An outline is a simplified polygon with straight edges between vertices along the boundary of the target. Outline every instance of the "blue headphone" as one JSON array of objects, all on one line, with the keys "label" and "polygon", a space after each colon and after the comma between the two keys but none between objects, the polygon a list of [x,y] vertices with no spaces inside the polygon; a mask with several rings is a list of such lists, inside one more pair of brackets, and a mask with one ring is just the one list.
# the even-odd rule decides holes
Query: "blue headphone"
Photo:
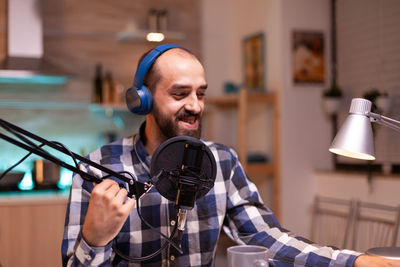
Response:
[{"label": "blue headphone", "polygon": [[147,87],[143,85],[143,81],[148,71],[152,65],[161,54],[168,50],[175,48],[180,48],[190,52],[190,51],[180,46],[172,44],[164,44],[154,48],[151,52],[146,55],[140,63],[135,74],[134,79],[133,86],[127,89],[126,94],[126,103],[130,111],[136,114],[142,115],[146,115],[151,111],[152,107],[152,97]]}]

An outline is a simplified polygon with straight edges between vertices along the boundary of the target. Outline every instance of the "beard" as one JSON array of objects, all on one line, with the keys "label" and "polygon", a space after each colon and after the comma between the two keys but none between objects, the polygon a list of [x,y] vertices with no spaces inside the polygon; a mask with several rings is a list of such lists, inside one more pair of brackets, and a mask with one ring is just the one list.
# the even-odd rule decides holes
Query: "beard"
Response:
[{"label": "beard", "polygon": [[[153,102],[153,111],[155,120],[162,134],[168,139],[177,136],[187,136],[194,137],[199,139],[201,136],[201,114],[195,114],[182,108],[175,115],[175,119],[171,118],[171,116],[164,115],[160,110],[157,105]],[[194,116],[198,122],[198,129],[194,130],[183,129],[179,128],[179,121],[184,119],[183,118],[188,116]]]}]

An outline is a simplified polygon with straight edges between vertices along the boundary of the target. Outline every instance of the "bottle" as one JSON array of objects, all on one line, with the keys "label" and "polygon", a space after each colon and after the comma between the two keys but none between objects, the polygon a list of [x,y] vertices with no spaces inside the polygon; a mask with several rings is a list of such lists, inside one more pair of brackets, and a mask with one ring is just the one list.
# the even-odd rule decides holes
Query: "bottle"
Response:
[{"label": "bottle", "polygon": [[113,104],[114,102],[114,84],[113,80],[112,73],[108,71],[105,75],[104,83],[103,88],[104,92],[103,93],[103,99],[106,104]]},{"label": "bottle", "polygon": [[102,70],[102,66],[101,64],[97,64],[95,69],[94,86],[94,102],[99,104],[103,103],[103,83]]},{"label": "bottle", "polygon": [[124,86],[120,83],[116,82],[114,85],[114,105],[119,106],[121,106],[125,101],[125,96],[124,92],[125,90]]}]

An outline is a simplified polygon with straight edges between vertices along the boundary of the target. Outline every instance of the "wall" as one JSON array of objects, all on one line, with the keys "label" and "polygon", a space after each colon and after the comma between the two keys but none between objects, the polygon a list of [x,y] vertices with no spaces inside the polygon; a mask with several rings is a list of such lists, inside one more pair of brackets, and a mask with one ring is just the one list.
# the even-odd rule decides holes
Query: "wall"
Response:
[{"label": "wall", "polygon": [[[374,88],[378,89],[381,93],[385,92],[389,94],[390,101],[388,110],[382,109],[378,113],[400,120],[400,114],[400,49],[399,45],[400,39],[400,2],[395,0],[380,1],[376,0],[368,0],[364,1],[356,0],[348,1],[338,0],[338,78],[339,84],[345,93],[345,98],[343,102],[343,110],[347,112],[352,97],[361,97],[367,92]],[[376,162],[400,163],[400,140],[396,132],[388,128],[376,126],[375,144],[377,158]],[[341,115],[341,122],[345,119],[347,113]]]},{"label": "wall", "polygon": [[314,181],[318,194],[325,196],[343,199],[356,199],[367,202],[378,203],[393,206],[399,205],[400,201],[400,196],[397,191],[400,187],[399,175],[391,175],[373,174],[371,182],[368,182],[367,175],[359,173],[338,173],[323,171],[317,171],[314,175]]},{"label": "wall", "polygon": [[310,222],[310,209],[315,188],[312,177],[315,169],[327,169],[331,167],[331,156],[328,151],[329,144],[332,137],[329,121],[321,106],[321,92],[329,83],[329,65],[326,65],[327,78],[325,86],[317,85],[301,86],[293,84],[291,73],[291,35],[294,30],[316,30],[324,33],[325,43],[325,53],[326,63],[329,64],[330,54],[330,39],[329,32],[330,23],[329,0],[304,0],[302,1],[282,1],[283,5],[283,31],[282,45],[284,53],[282,58],[283,66],[282,70],[283,74],[282,101],[281,105],[282,119],[282,172],[283,182],[282,186],[283,212],[283,223],[285,227],[299,234],[308,235]]},{"label": "wall", "polygon": [[[105,71],[109,71],[113,74],[113,78],[125,87],[130,87],[138,59],[147,50],[157,45],[157,43],[151,43],[139,38],[121,42],[116,36],[131,22],[138,30],[146,31],[148,27],[147,18],[148,11],[152,8],[168,9],[168,30],[184,34],[184,39],[176,39],[166,38],[166,42],[176,42],[192,50],[197,56],[201,57],[200,50],[200,5],[198,1],[185,1],[181,0],[167,1],[135,1],[123,0],[98,2],[90,0],[83,3],[75,0],[52,1],[44,0],[41,3],[43,19],[44,45],[44,56],[47,60],[63,69],[68,73],[73,74],[73,78],[67,86],[69,93],[65,95],[70,99],[76,101],[87,101],[91,99],[92,82],[96,63],[102,63]],[[1,29],[0,48],[4,48],[5,36],[4,14],[2,14],[0,22]],[[6,0],[2,0],[0,4],[5,5]],[[3,51],[0,56],[4,56]]]},{"label": "wall", "polygon": [[5,42],[6,34],[6,2],[5,0],[1,0],[0,3],[0,58],[2,58],[5,56],[6,52],[6,40]]},{"label": "wall", "polygon": [[[266,88],[270,91],[279,89],[280,77],[279,62],[275,64],[273,60],[279,56],[279,40],[273,36],[278,32],[276,27],[279,23],[279,1],[253,1],[250,6],[247,1],[238,0],[234,1],[212,1],[204,0],[203,5],[203,51],[205,68],[210,90],[207,94],[224,94],[224,82],[232,82],[238,85],[243,84],[243,61],[242,42],[246,38],[259,33],[264,33],[266,44],[264,48],[266,64]],[[258,152],[272,154],[271,132],[271,110],[258,106],[254,106],[249,109],[248,134],[248,152]],[[236,129],[236,116],[235,112],[224,111],[218,114],[214,114],[218,133],[212,138],[216,141],[236,148],[236,133],[230,129]],[[259,185],[265,203],[271,203],[271,184],[266,182]]]},{"label": "wall", "polygon": [[[350,198],[358,196],[363,200],[397,204],[399,199],[386,196],[390,190],[388,184],[395,185],[397,180],[393,177],[381,181],[379,177],[373,184],[372,191],[366,190],[366,179],[353,179],[354,175],[346,174],[332,175],[343,177],[333,188],[334,177],[329,182],[313,180],[315,170],[332,170],[331,155],[327,151],[332,137],[329,121],[320,106],[322,86],[302,87],[293,85],[290,75],[291,63],[290,52],[290,32],[294,29],[322,30],[326,37],[326,57],[328,65],[330,60],[329,15],[329,1],[283,1],[283,39],[283,56],[282,119],[282,132],[283,222],[288,228],[302,234],[308,233],[310,219],[308,215],[312,198],[314,193],[323,194],[330,192],[330,196]],[[345,119],[352,97],[360,97],[371,88],[376,87],[389,93],[391,104],[388,114],[397,119],[400,111],[399,98],[400,66],[398,40],[400,33],[399,22],[400,2],[371,0],[367,1],[351,0],[338,0],[337,4],[338,28],[338,72],[339,84],[344,91],[343,112],[340,117],[340,123]],[[377,161],[399,162],[400,140],[397,133],[391,130],[377,127],[376,142]],[[343,187],[350,188],[346,195],[342,195]],[[350,179],[346,186],[344,175]],[[347,160],[340,157],[341,162]],[[329,82],[329,72],[328,77],[326,87]],[[358,176],[365,177],[365,173]]]},{"label": "wall", "polygon": [[[61,141],[76,153],[87,153],[108,141],[110,135],[127,136],[135,132],[143,118],[120,110],[111,115],[110,112],[89,106],[93,93],[93,80],[96,63],[102,63],[104,72],[111,72],[114,80],[122,85],[124,90],[131,86],[138,59],[146,51],[157,44],[147,42],[143,39],[135,39],[122,42],[118,40],[117,34],[126,27],[128,23],[132,23],[140,30],[147,30],[147,15],[150,8],[168,9],[168,30],[184,34],[184,39],[165,39],[169,42],[176,42],[190,49],[201,58],[200,27],[201,18],[200,3],[194,0],[172,0],[168,1],[148,0],[131,1],[127,0],[86,1],[66,0],[59,1],[41,0],[44,32],[44,58],[73,76],[65,86],[58,86],[23,84],[0,84],[0,117],[45,138]],[[9,152],[0,154],[0,170],[4,169],[25,153],[12,146],[0,141],[0,150]],[[3,59],[6,39],[5,18],[5,9],[2,8],[0,14],[0,55]],[[0,0],[0,6],[5,7],[6,0]],[[121,128],[121,121],[125,124]]]},{"label": "wall", "polygon": [[[219,95],[223,93],[223,86],[225,81],[240,81],[239,77],[235,77],[234,68],[237,59],[232,56],[234,48],[234,23],[235,19],[234,14],[234,5],[232,5],[230,0],[213,1],[211,0],[203,0],[201,6],[202,20],[201,24],[202,32],[202,52],[203,58],[202,62],[205,68],[206,77],[208,85],[207,95]],[[224,112],[219,114],[215,114],[215,125],[218,125],[217,130],[212,132],[217,132],[222,131],[213,140],[233,146],[236,139],[236,133],[228,134],[222,129],[231,129],[235,118],[230,112]],[[205,134],[209,129],[204,129]]]},{"label": "wall", "polygon": [[[320,97],[323,86],[294,86],[291,81],[291,64],[290,49],[291,33],[293,29],[320,30],[325,33],[326,43],[329,44],[329,0],[285,1],[280,0],[258,1],[231,1],[215,6],[211,0],[203,0],[203,44],[203,52],[208,80],[212,89],[216,88],[221,94],[223,84],[227,79],[242,83],[242,62],[240,46],[243,39],[248,35],[262,31],[266,37],[266,71],[267,91],[276,90],[280,91],[281,97],[281,140],[282,196],[282,215],[281,222],[283,226],[299,234],[307,235],[309,227],[309,207],[311,203],[314,187],[312,178],[314,168],[329,168],[331,159],[327,149],[331,138],[329,121],[322,112]],[[251,128],[258,131],[252,131],[251,141],[249,147],[265,147],[268,152],[269,146],[268,129],[258,129],[264,125],[268,125],[268,117],[259,117],[255,113],[250,124],[260,126]],[[221,123],[221,141],[232,140],[232,134],[228,131],[224,131],[226,124],[231,125],[230,117],[225,116]],[[263,197],[268,204],[269,199],[268,190],[264,190]],[[325,58],[330,58],[327,52]],[[222,56],[216,58],[217,53]],[[219,31],[220,35],[215,34]]]},{"label": "wall", "polygon": [[[330,120],[322,108],[321,93],[330,84],[330,0],[303,0],[299,1],[277,0],[247,2],[238,0],[221,2],[217,5],[208,0],[203,0],[203,6],[203,53],[210,87],[221,94],[224,81],[231,80],[241,84],[242,78],[242,62],[240,46],[243,39],[250,34],[262,31],[266,34],[266,70],[267,90],[279,90],[281,95],[281,136],[282,200],[282,224],[297,233],[308,235],[310,220],[310,208],[314,194],[323,192],[319,183],[317,188],[314,178],[314,170],[329,170],[333,169],[332,156],[327,150],[333,137]],[[344,90],[343,112],[339,117],[339,124],[344,120],[352,97],[360,97],[370,88],[375,87],[388,92],[391,100],[391,108],[388,114],[396,118],[400,111],[398,85],[400,80],[399,49],[398,42],[399,34],[400,2],[395,0],[386,1],[370,0],[338,0],[338,71],[339,84]],[[293,30],[314,30],[323,32],[325,40],[326,78],[325,85],[301,86],[293,84],[291,74],[291,39]],[[378,161],[399,161],[400,141],[396,132],[381,127],[377,132],[376,142]],[[235,144],[235,136],[229,132],[233,120],[231,115],[222,114],[220,142]],[[249,146],[269,147],[264,130],[255,132]],[[259,122],[256,113],[249,125],[258,125],[266,119],[262,116]],[[268,201],[268,190],[263,196]],[[331,186],[326,183],[326,191]]]},{"label": "wall", "polygon": [[[376,0],[368,0],[364,1],[356,0],[349,1],[345,0],[338,0],[338,81],[344,92],[344,99],[342,105],[344,111],[340,115],[341,122],[345,119],[352,97],[362,97],[365,93],[373,88],[379,89],[381,93],[387,91],[390,101],[390,108],[386,111],[380,111],[385,115],[396,119],[400,119],[400,96],[399,92],[400,76],[400,49],[398,45],[400,36],[400,2],[395,0],[380,1]],[[345,199],[358,199],[363,201],[379,203],[396,206],[400,203],[398,191],[400,184],[399,175],[389,175],[373,174],[372,182],[368,184],[367,173],[340,173],[316,172],[314,176],[314,182],[317,194]],[[400,162],[400,141],[398,133],[388,128],[375,125],[376,129],[375,136],[375,149],[377,158],[375,162],[392,164]],[[339,162],[352,162],[363,163],[359,160],[352,160],[341,157]]]},{"label": "wall", "polygon": [[222,93],[224,82],[231,81],[237,84],[243,84],[242,62],[243,62],[241,46],[243,39],[257,33],[264,32],[266,40],[266,77],[267,88],[279,88],[281,80],[280,62],[278,59],[281,55],[280,41],[281,13],[281,5],[279,0],[259,1],[252,1],[251,5],[247,1],[241,0],[236,0],[232,1],[224,0],[216,2],[209,0],[203,0],[202,5],[202,12],[203,16],[202,25],[202,33],[203,61],[206,67],[207,80],[212,89],[212,94]]},{"label": "wall", "polygon": [[116,80],[120,81],[126,87],[132,84],[132,75],[135,71],[137,62],[143,52],[157,45],[138,39],[125,42],[118,41],[116,34],[124,29],[129,22],[133,23],[140,31],[148,29],[147,16],[148,12],[151,8],[168,9],[168,30],[184,33],[185,39],[165,39],[169,42],[176,42],[191,49],[196,55],[200,56],[200,4],[196,1],[171,0],[167,1],[153,0],[149,1],[109,0],[100,2],[93,0],[85,1],[69,0],[57,1],[43,0],[43,7],[46,57],[55,63],[69,71],[87,79],[93,78],[94,65],[99,62],[103,63],[105,68],[113,73]]}]

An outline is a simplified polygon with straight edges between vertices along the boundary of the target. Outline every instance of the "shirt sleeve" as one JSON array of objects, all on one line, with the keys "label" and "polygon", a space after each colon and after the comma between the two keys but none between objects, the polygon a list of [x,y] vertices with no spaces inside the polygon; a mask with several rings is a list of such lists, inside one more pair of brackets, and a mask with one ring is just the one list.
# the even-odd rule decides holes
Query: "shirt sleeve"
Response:
[{"label": "shirt sleeve", "polygon": [[111,266],[111,256],[112,252],[111,243],[103,247],[92,247],[88,245],[82,237],[81,232],[87,211],[90,198],[90,193],[93,188],[92,184],[84,180],[76,173],[73,178],[66,214],[64,232],[62,244],[62,260],[63,266]]},{"label": "shirt sleeve", "polygon": [[322,246],[315,244],[304,238],[297,236],[281,227],[272,211],[265,206],[262,201],[256,187],[247,177],[235,153],[232,149],[232,167],[229,182],[227,206],[227,218],[225,230],[238,243],[264,246],[268,248],[268,258],[296,266],[353,266],[355,260],[361,253],[349,250],[341,250],[326,246]]}]

